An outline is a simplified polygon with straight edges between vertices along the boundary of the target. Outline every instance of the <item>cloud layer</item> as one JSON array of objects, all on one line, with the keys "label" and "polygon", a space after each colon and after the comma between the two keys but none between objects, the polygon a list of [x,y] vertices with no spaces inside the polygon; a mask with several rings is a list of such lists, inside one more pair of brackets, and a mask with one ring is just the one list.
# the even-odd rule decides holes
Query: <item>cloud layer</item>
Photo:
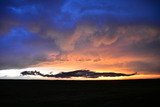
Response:
[{"label": "cloud layer", "polygon": [[136,73],[131,74],[117,73],[112,72],[104,73],[98,73],[88,70],[75,70],[77,71],[63,72],[53,75],[54,74],[43,74],[38,71],[24,71],[20,73],[24,76],[27,75],[39,76],[46,77],[63,78],[67,78],[78,77],[91,78],[106,77],[114,77],[125,76],[129,76],[136,75]]},{"label": "cloud layer", "polygon": [[160,55],[160,15],[158,14],[160,9],[158,1],[147,0],[136,0],[132,1],[124,0],[74,0],[18,0],[5,0],[0,2],[0,51],[1,49],[0,58],[0,69],[16,69],[35,66],[42,66],[46,67],[50,66],[54,67],[68,69],[66,68],[81,69],[83,68],[107,71],[114,71],[131,72],[133,71],[147,73],[160,73]]}]

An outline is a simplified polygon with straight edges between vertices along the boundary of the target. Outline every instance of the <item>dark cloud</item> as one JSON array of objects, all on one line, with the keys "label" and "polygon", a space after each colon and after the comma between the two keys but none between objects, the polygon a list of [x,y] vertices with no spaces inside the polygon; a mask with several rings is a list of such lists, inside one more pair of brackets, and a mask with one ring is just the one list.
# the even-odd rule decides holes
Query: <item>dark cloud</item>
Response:
[{"label": "dark cloud", "polygon": [[0,1],[0,7],[1,13],[0,17],[1,23],[1,28],[2,26],[1,32],[4,32],[3,31],[11,28],[11,26],[19,25],[28,26],[32,26],[34,25],[40,29],[44,29],[45,27],[49,28],[53,28],[57,30],[61,30],[66,31],[74,30],[76,25],[82,23],[86,22],[93,23],[98,26],[103,26],[106,24],[112,25],[121,24],[143,24],[147,23],[154,24],[158,24],[160,16],[159,17],[158,11],[159,7],[158,2],[152,2],[149,0],[149,2],[142,0],[129,1],[125,0],[116,1],[116,0],[111,1],[97,0],[90,1],[80,0],[77,1],[73,0],[44,0],[46,1],[40,0],[36,1],[36,0],[19,1],[15,0],[6,0],[4,1]]},{"label": "dark cloud", "polygon": [[36,35],[36,34],[27,31],[27,29],[23,28],[13,28],[9,33],[4,36],[0,37],[0,51],[1,49],[0,58],[0,69],[9,69],[18,68],[22,68],[37,64],[38,63],[49,60],[47,56],[48,52],[53,51],[54,49],[54,42],[52,41],[46,40],[46,39]]},{"label": "dark cloud", "polygon": [[91,78],[106,77],[114,77],[125,76],[129,76],[136,75],[136,73],[131,74],[117,73],[112,72],[104,73],[99,73],[88,70],[75,70],[77,71],[63,72],[53,75],[51,74],[43,74],[38,71],[24,71],[20,73],[23,75],[34,75],[34,76],[38,75],[44,77],[48,77],[61,78],[65,78],[78,77]]}]

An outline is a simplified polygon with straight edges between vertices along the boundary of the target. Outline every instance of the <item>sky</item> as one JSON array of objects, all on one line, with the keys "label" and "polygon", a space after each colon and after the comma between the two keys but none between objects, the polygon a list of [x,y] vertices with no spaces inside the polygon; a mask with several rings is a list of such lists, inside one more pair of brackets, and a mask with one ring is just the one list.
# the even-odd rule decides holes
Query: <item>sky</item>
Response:
[{"label": "sky", "polygon": [[[160,8],[158,0],[86,0],[0,0],[0,78],[4,79],[9,77],[17,79],[26,77],[20,77],[20,72],[27,70],[38,70],[44,73],[52,72],[54,74],[61,72],[66,72],[81,69],[86,69],[97,72],[110,72],[130,74],[135,72],[138,74],[137,78],[145,78],[156,77],[160,77],[160,16],[159,12]],[[28,78],[37,78],[35,77],[27,77]]]}]

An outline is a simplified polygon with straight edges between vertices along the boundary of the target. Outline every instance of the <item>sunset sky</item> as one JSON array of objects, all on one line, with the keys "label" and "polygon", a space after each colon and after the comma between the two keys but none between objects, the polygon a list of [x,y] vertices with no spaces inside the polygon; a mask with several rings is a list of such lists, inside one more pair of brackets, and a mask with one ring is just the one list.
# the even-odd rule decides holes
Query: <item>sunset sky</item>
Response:
[{"label": "sunset sky", "polygon": [[[86,69],[97,72],[110,72],[130,74],[137,72],[137,76],[126,77],[127,79],[131,78],[160,78],[160,4],[158,1],[148,0],[79,0],[0,0],[0,78],[6,79],[9,78],[38,78],[36,77],[21,77],[20,72],[27,70],[37,70],[45,74],[51,72],[54,74],[61,72],[66,72],[81,69]],[[109,77],[111,79],[117,79],[117,77],[113,78]],[[104,77],[100,79],[108,79]]]}]

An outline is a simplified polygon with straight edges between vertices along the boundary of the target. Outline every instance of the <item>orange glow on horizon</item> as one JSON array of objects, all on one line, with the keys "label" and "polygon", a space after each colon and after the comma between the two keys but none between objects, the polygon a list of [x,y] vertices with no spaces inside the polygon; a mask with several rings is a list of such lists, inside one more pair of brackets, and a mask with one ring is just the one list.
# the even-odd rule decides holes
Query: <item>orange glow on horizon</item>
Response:
[{"label": "orange glow on horizon", "polygon": [[106,77],[92,78],[87,78],[79,77],[65,78],[55,78],[41,77],[37,77],[37,79],[48,80],[129,80],[144,79],[160,79],[160,75],[148,75],[143,74],[139,75],[135,75],[126,77],[127,76],[113,77]]}]

